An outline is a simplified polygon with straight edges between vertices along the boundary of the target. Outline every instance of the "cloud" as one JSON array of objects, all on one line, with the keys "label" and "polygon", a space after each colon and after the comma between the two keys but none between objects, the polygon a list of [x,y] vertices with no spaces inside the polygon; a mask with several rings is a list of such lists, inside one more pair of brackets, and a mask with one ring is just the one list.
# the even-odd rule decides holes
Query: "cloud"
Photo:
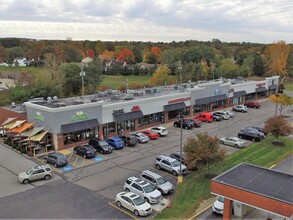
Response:
[{"label": "cloud", "polygon": [[217,38],[223,41],[269,43],[280,40],[292,43],[293,35],[293,13],[293,0],[257,0],[253,1],[233,0],[218,1],[214,0],[150,0],[146,1],[138,0],[62,0],[44,0],[40,1],[34,0],[0,0],[0,20],[1,28],[0,37],[9,36],[54,39],[64,39],[70,35],[73,39],[112,40],[161,41],[202,40],[209,40]]}]

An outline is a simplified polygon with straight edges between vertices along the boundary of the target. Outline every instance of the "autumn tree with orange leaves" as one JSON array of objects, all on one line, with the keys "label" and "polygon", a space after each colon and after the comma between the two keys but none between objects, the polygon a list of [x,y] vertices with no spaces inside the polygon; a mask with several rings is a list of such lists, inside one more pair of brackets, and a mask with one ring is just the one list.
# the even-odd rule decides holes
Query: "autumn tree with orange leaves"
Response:
[{"label": "autumn tree with orange leaves", "polygon": [[133,52],[129,49],[126,48],[122,49],[117,58],[117,60],[122,61],[124,61],[128,63],[133,64],[135,62],[135,58]]},{"label": "autumn tree with orange leaves", "polygon": [[266,74],[267,76],[280,75],[282,76],[287,75],[286,66],[287,66],[287,62],[290,51],[290,45],[287,45],[284,41],[280,41],[276,43],[274,43],[269,45],[265,47],[264,53],[266,61]]}]

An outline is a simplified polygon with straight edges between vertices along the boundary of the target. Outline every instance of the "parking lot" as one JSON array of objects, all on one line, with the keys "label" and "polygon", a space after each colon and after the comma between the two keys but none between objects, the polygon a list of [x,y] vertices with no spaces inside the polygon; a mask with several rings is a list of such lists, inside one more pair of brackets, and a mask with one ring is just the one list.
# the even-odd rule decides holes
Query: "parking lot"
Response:
[{"label": "parking lot", "polygon": [[[136,218],[133,214],[122,208],[117,207],[114,200],[117,193],[123,191],[123,185],[127,178],[131,176],[139,176],[143,170],[151,170],[163,176],[175,186],[178,178],[163,170],[156,170],[154,163],[156,156],[161,154],[168,155],[180,149],[180,128],[173,127],[173,123],[163,125],[168,129],[169,133],[167,137],[161,137],[157,140],[152,140],[148,143],[144,144],[138,144],[133,147],[126,147],[120,150],[116,150],[110,154],[98,154],[94,159],[85,159],[79,156],[72,154],[71,148],[61,152],[65,154],[70,158],[68,166],[61,168],[54,168],[56,174],[51,182],[61,177],[67,182],[73,183],[81,187],[89,190],[98,197],[102,196],[107,204],[116,209],[123,214],[127,213],[130,218]],[[189,130],[183,129],[182,139],[184,144],[188,137],[193,136],[196,132],[206,131],[210,134],[219,136],[219,138],[227,136],[237,136],[237,134],[243,127],[255,125],[262,125],[269,117],[274,116],[275,111],[275,106],[269,101],[263,101],[261,109],[248,109],[248,113],[243,113],[235,112],[235,117],[231,119],[219,122],[207,123],[203,123],[202,127]],[[18,173],[24,171],[23,169],[35,165],[32,161],[26,159],[18,158],[11,160],[11,156],[5,156],[10,149],[5,148],[5,152],[1,152],[1,173],[5,173],[9,178],[0,177],[1,189],[1,197],[36,188],[38,186],[44,185],[47,181],[39,181],[26,185],[19,184],[16,178]],[[161,204],[153,205],[154,213],[166,207],[169,197],[172,199],[172,195],[164,195],[164,199]],[[226,149],[229,154],[242,149],[221,145]],[[283,113],[292,117],[292,113],[289,109],[285,109]],[[40,164],[45,163],[41,157],[36,161]],[[66,215],[66,216],[74,219],[75,215]],[[102,210],[100,210],[102,216],[106,217]],[[74,199],[80,199],[81,194]],[[247,145],[252,142],[246,141]]]}]

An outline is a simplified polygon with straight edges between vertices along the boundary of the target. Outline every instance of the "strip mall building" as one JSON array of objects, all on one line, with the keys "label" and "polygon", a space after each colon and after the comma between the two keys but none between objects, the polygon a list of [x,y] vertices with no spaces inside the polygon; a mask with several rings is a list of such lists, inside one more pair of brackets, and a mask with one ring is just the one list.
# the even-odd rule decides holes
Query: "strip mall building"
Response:
[{"label": "strip mall building", "polygon": [[25,103],[28,121],[33,123],[37,126],[45,127],[48,132],[47,141],[53,144],[55,150],[59,150],[85,143],[92,137],[97,136],[101,138],[112,136],[122,132],[126,133],[177,120],[179,111],[184,111],[187,117],[191,117],[201,111],[211,111],[224,108],[243,103],[248,100],[253,100],[263,98],[277,91],[278,86],[279,76],[266,78],[261,81],[233,81],[229,80],[225,81],[215,81],[195,84],[191,83],[185,84],[181,86],[169,86],[133,91],[129,91],[125,94],[110,90],[92,96],[88,96],[80,98],[71,98],[43,104],[39,104],[28,102]]}]

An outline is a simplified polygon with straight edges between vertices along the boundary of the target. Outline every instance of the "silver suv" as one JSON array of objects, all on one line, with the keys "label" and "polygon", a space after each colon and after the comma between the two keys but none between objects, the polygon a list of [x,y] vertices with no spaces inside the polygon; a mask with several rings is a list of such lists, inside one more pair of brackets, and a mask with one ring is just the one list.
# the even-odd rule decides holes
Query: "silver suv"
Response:
[{"label": "silver suv", "polygon": [[179,175],[180,173],[180,164],[181,164],[182,175],[183,173],[184,175],[187,171],[187,169],[185,165],[180,163],[178,160],[175,159],[170,157],[171,156],[160,155],[156,157],[155,162],[155,167],[158,169],[164,169],[170,172],[175,176]]},{"label": "silver suv", "polygon": [[153,172],[149,170],[145,170],[141,173],[140,177],[148,182],[158,189],[162,194],[166,194],[174,192],[174,186],[163,177],[158,174]]},{"label": "silver suv", "polygon": [[18,175],[18,179],[20,183],[27,184],[32,181],[37,180],[43,179],[48,180],[53,176],[53,172],[50,166],[48,165],[44,165],[42,166],[37,166],[33,167],[25,172],[23,172]]},{"label": "silver suv", "polygon": [[144,180],[140,178],[134,177],[129,177],[125,183],[124,186],[124,190],[128,192],[132,192],[138,195],[143,198],[144,198],[145,201],[149,203],[157,203],[161,201],[161,192],[157,190],[154,186]]}]

